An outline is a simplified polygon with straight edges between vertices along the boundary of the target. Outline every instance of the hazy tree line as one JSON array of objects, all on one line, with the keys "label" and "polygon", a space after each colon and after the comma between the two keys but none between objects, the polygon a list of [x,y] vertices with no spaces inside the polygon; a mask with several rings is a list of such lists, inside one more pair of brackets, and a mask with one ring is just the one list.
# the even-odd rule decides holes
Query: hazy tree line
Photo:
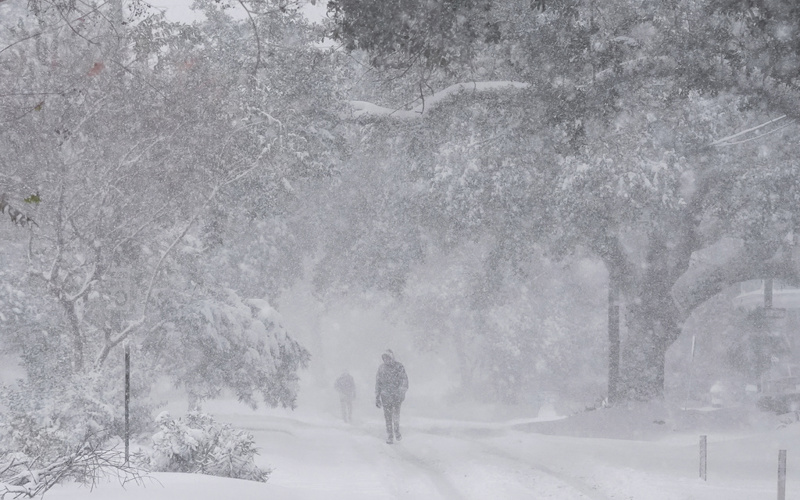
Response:
[{"label": "hazy tree line", "polygon": [[5,0],[0,7],[22,16],[0,34],[0,208],[5,213],[1,299],[2,349],[20,358],[28,381],[4,392],[8,420],[62,411],[92,428],[114,433],[120,410],[104,403],[119,396],[119,353],[127,344],[147,366],[137,374],[137,390],[145,393],[155,375],[167,375],[199,400],[232,389],[243,401],[293,406],[298,372],[310,356],[285,330],[271,303],[296,280],[311,279],[321,299],[376,289],[394,296],[397,316],[410,317],[420,349],[454,348],[464,388],[490,388],[494,397],[516,401],[520,385],[534,391],[550,378],[589,380],[602,391],[607,293],[620,298],[623,320],[620,398],[652,399],[664,393],[665,356],[692,312],[732,284],[751,278],[777,277],[797,282],[796,241],[798,214],[797,116],[800,69],[800,10],[791,0],[592,1],[332,1],[325,23],[310,25],[290,2],[199,2],[207,21],[192,26],[169,22],[142,3],[34,1],[24,5]]}]

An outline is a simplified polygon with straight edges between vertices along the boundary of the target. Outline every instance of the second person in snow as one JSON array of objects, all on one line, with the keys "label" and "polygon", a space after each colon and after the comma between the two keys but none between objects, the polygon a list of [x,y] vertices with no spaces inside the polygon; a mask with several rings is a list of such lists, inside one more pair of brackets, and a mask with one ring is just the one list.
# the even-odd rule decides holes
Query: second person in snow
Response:
[{"label": "second person in snow", "polygon": [[341,406],[342,416],[344,422],[348,423],[352,422],[352,403],[356,396],[355,391],[355,384],[353,378],[346,369],[336,380],[334,386],[339,394]]}]

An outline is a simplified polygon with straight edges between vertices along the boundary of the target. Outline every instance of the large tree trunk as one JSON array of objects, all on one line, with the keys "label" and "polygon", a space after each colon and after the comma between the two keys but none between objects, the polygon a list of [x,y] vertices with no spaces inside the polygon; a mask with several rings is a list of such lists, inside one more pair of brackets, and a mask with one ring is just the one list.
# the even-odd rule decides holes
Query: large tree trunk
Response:
[{"label": "large tree trunk", "polygon": [[780,255],[778,244],[761,242],[750,244],[744,243],[730,249],[728,258],[718,258],[718,262],[697,264],[691,267],[681,265],[681,261],[670,261],[668,248],[657,240],[651,239],[646,271],[626,293],[627,305],[625,316],[627,331],[622,348],[619,399],[648,400],[664,397],[665,354],[681,333],[681,325],[694,309],[726,287],[741,281],[776,276],[786,279],[796,279],[799,259],[793,254]]},{"label": "large tree trunk", "polygon": [[680,335],[680,318],[672,294],[673,285],[689,262],[680,252],[674,252],[675,246],[666,245],[666,240],[658,235],[651,234],[649,241],[644,274],[639,275],[639,283],[628,292],[635,296],[628,298],[628,306],[626,312],[627,335],[622,348],[620,385],[618,396],[622,399],[647,401],[664,397],[664,392],[666,351]]},{"label": "large tree trunk", "polygon": [[622,351],[620,385],[618,392],[620,399],[645,401],[663,397],[664,393],[665,367],[665,354],[670,344],[665,336],[663,325],[644,308],[632,305],[627,312],[628,335]]}]

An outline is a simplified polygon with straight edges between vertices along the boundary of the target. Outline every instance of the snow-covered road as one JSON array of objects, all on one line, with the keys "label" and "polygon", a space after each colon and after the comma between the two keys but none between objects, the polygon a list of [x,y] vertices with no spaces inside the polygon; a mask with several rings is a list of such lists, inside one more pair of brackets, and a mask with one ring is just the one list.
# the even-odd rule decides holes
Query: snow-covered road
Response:
[{"label": "snow-covered road", "polygon": [[[474,429],[461,432],[413,424],[407,428],[404,440],[392,445],[383,443],[380,421],[374,420],[351,425],[335,422],[326,424],[303,422],[273,417],[248,417],[229,415],[227,420],[253,433],[261,450],[263,464],[275,466],[270,483],[308,494],[312,498],[387,499],[473,500],[491,498],[529,498],[533,492],[541,499],[609,500],[594,485],[580,478],[536,462],[522,447],[512,450],[486,440],[499,432],[488,429],[478,432]],[[276,465],[269,457],[280,458]],[[473,435],[484,433],[483,438]]]},{"label": "snow-covered road", "polygon": [[[800,424],[777,429],[768,417],[737,412],[667,414],[656,418],[649,414],[628,413],[627,421],[620,410],[611,410],[545,423],[533,421],[477,422],[406,416],[403,441],[390,445],[383,443],[383,425],[378,413],[365,415],[352,426],[336,420],[335,415],[305,414],[247,416],[240,414],[227,416],[231,423],[252,431],[261,450],[261,463],[276,468],[269,482],[300,494],[302,498],[471,500],[479,499],[666,500],[712,499],[743,500],[775,498],[777,449],[789,449],[790,457],[800,441]],[[709,434],[708,481],[698,478],[698,434]],[[800,477],[798,463],[789,463],[788,477]]]}]

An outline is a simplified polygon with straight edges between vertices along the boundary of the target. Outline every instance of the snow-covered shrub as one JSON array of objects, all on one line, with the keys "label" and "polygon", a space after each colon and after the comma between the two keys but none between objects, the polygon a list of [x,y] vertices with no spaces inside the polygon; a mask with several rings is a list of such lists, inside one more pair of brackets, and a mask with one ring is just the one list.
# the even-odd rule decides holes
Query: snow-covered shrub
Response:
[{"label": "snow-covered shrub", "polygon": [[[0,449],[9,450],[45,460],[54,460],[72,453],[81,446],[105,446],[110,440],[122,438],[124,426],[123,383],[122,375],[109,370],[62,378],[38,379],[32,376],[29,380],[18,382],[16,386],[0,388]],[[131,408],[130,421],[132,434],[139,434],[152,423],[149,416],[150,408],[138,400]]]},{"label": "snow-covered shrub", "polygon": [[165,324],[163,335],[152,337],[143,348],[148,353],[180,352],[179,363],[172,357],[162,357],[164,363],[158,367],[158,372],[167,374],[198,401],[216,398],[226,389],[234,392],[239,400],[255,407],[259,399],[271,406],[294,407],[298,389],[298,370],[307,366],[310,353],[288,334],[277,311],[264,299],[242,299],[236,291],[231,289],[208,290],[209,296],[184,309],[175,321]]},{"label": "snow-covered shrub", "polygon": [[217,476],[266,482],[271,471],[255,465],[254,458],[257,453],[252,435],[244,431],[234,429],[228,424],[217,423],[210,415],[192,411],[182,418],[174,419],[166,412],[162,412],[155,420],[160,429],[153,437],[153,447],[145,458],[152,471],[200,473]]}]

